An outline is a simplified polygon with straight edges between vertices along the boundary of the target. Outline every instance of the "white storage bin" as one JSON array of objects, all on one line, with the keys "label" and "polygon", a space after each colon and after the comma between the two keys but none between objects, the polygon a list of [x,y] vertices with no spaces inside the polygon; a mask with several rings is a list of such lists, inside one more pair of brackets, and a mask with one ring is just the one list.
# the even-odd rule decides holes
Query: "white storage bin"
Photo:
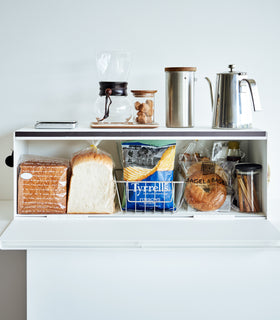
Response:
[{"label": "white storage bin", "polygon": [[[267,205],[267,183],[266,178],[267,172],[267,136],[265,131],[259,130],[245,130],[241,131],[227,130],[227,131],[207,129],[170,129],[164,128],[139,130],[103,129],[95,129],[79,128],[72,130],[38,130],[26,128],[15,132],[14,141],[14,216],[18,218],[17,209],[17,185],[18,165],[21,155],[26,154],[32,154],[70,159],[73,153],[92,144],[93,141],[100,140],[99,147],[103,150],[111,154],[117,170],[121,170],[122,166],[119,154],[120,141],[125,140],[136,140],[140,138],[141,140],[172,139],[176,140],[176,151],[175,172],[177,169],[177,156],[187,144],[196,139],[203,140],[211,146],[214,141],[229,140],[237,140],[241,142],[241,147],[247,155],[247,159],[252,162],[260,163],[263,167],[262,184],[262,212],[245,216],[248,217],[268,218]],[[179,191],[182,189],[182,181],[178,181],[175,174],[173,185],[176,204],[176,209],[165,213],[174,216],[184,217],[197,216],[212,216],[221,217],[228,216],[241,217],[245,215],[239,211],[221,212],[191,212],[181,208],[181,195]],[[136,212],[129,212],[124,209],[120,209],[122,202],[122,189],[126,187],[126,182],[122,181],[121,177],[116,177],[118,190],[118,197],[116,200],[120,203],[119,210],[113,215],[105,215],[109,218],[113,216],[139,216],[144,217],[155,216],[162,217],[162,214],[153,214],[145,210],[146,214]],[[93,214],[92,219],[100,215]],[[29,214],[23,217],[30,218]],[[70,219],[72,215],[68,215]]]}]

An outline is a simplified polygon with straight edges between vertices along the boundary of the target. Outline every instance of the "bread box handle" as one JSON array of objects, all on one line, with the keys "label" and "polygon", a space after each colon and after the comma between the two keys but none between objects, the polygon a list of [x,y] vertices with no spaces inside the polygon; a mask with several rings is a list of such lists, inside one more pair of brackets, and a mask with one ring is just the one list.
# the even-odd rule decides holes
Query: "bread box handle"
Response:
[{"label": "bread box handle", "polygon": [[11,155],[7,156],[5,160],[5,164],[9,167],[14,167],[14,151],[12,151]]}]

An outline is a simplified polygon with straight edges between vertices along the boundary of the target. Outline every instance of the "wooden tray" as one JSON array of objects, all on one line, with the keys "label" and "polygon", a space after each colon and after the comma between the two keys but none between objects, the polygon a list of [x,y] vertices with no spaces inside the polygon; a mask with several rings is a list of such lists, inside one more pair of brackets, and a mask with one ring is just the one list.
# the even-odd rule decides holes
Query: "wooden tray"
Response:
[{"label": "wooden tray", "polygon": [[91,128],[98,128],[102,129],[106,128],[106,129],[110,128],[133,129],[150,129],[159,127],[159,124],[157,123],[145,124],[136,124],[132,122],[124,123],[117,123],[119,122],[113,123],[105,123],[91,122],[90,125]]}]

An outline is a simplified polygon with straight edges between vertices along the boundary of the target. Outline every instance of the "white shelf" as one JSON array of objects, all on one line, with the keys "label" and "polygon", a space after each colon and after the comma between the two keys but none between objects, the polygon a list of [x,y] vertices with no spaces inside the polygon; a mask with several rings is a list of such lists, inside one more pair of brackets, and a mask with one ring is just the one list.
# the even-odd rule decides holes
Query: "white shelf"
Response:
[{"label": "white shelf", "polygon": [[[62,215],[58,216],[54,215],[36,217],[15,215],[11,223],[7,219],[3,230],[7,228],[0,238],[0,247],[4,249],[84,248],[115,248],[150,249],[204,247],[280,247],[280,233],[266,217],[266,200],[262,204],[265,213],[253,216],[244,214],[196,214],[193,218],[185,214],[163,215],[153,214],[146,216],[139,214],[126,216],[122,214],[106,216]],[[33,143],[36,147],[36,141],[46,140],[50,142],[54,140],[104,140],[159,139],[189,140],[193,139],[214,140],[222,139],[241,140],[251,140],[254,147],[251,151],[252,157],[266,168],[266,145],[267,135],[266,131],[256,129],[236,130],[220,130],[208,128],[168,128],[162,127],[154,129],[90,129],[89,124],[75,129],[62,130],[25,128],[15,131],[15,158],[17,162],[20,155],[30,148]],[[12,217],[12,206],[10,206],[11,215]],[[264,152],[256,152],[263,149]],[[266,191],[263,198],[266,199]],[[14,184],[16,185],[16,174]]]},{"label": "white shelf", "polygon": [[172,220],[180,218],[208,219],[214,220],[215,219],[219,220],[240,219],[266,219],[265,213],[261,212],[255,213],[247,213],[234,211],[224,212],[226,211],[214,212],[209,211],[207,212],[189,211],[181,209],[173,213],[168,211],[164,212],[156,211],[157,212],[149,211],[143,212],[139,211],[137,212],[129,211],[125,212],[118,211],[113,214],[17,214],[15,219],[25,220],[29,220],[33,218],[45,219],[60,220],[67,220],[90,219],[103,219],[108,220],[113,219],[153,219],[157,220],[162,219],[172,219]]},{"label": "white shelf", "polygon": [[126,128],[111,129],[91,128],[85,125],[86,126],[79,126],[74,129],[34,129],[32,126],[15,131],[15,137],[19,140],[34,140],[38,139],[42,140],[47,139],[57,140],[62,139],[74,140],[81,139],[103,139],[110,140],[133,139],[174,139],[178,140],[191,139],[195,139],[199,138],[204,139],[244,139],[249,140],[254,139],[265,140],[267,137],[266,131],[255,129],[245,129],[241,130],[231,129],[223,130],[225,129],[199,128],[171,128],[161,127],[153,129],[131,129],[133,128],[125,129]]}]

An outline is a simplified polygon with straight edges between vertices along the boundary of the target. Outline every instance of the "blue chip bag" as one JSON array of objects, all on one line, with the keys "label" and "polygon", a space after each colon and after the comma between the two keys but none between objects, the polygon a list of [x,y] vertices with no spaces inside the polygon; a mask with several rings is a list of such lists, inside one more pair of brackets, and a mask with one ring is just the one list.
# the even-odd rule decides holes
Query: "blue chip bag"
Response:
[{"label": "blue chip bag", "polygon": [[176,141],[159,141],[131,141],[122,143],[123,163],[123,172],[124,180],[127,181],[124,192],[125,193],[122,209],[137,211],[175,211],[174,196],[174,189],[173,182]]}]

